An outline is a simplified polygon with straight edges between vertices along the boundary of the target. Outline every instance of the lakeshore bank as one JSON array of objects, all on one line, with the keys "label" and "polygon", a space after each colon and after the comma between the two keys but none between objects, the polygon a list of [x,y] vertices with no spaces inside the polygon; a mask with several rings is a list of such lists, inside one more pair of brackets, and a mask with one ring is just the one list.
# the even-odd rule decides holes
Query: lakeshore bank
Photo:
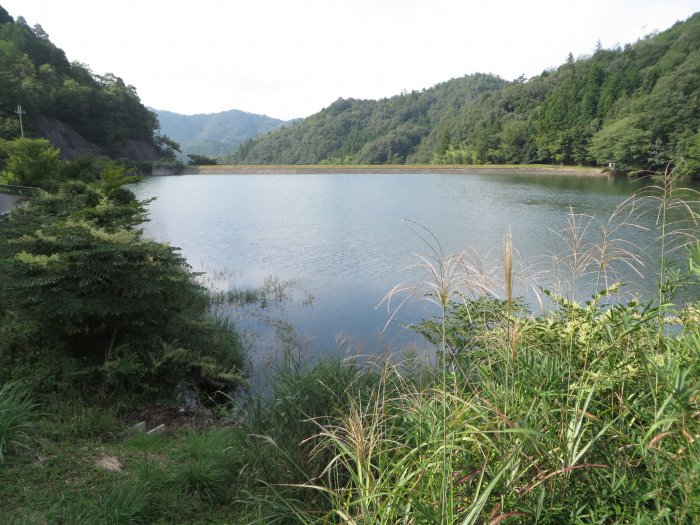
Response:
[{"label": "lakeshore bank", "polygon": [[338,173],[348,174],[361,174],[382,173],[391,174],[414,173],[444,173],[467,174],[471,173],[496,174],[579,175],[595,176],[608,175],[599,168],[568,166],[525,165],[356,165],[209,165],[207,166],[185,166],[181,173],[190,175],[205,174],[330,174]]}]

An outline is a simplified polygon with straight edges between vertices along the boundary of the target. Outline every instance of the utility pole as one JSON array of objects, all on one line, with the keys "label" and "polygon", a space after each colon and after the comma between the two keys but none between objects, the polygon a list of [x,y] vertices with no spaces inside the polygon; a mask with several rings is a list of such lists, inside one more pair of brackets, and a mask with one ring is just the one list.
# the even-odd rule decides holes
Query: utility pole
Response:
[{"label": "utility pole", "polygon": [[27,112],[22,110],[22,106],[18,104],[16,112],[18,114],[19,118],[21,133],[21,137],[24,138],[23,126],[22,119],[22,114]]}]

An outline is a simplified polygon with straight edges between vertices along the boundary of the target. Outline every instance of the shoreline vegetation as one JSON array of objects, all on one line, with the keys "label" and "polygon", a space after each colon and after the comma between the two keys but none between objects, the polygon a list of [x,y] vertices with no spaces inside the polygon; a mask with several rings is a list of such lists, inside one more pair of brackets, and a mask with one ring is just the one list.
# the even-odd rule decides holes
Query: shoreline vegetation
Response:
[{"label": "shoreline vegetation", "polygon": [[[638,267],[639,255],[614,224],[603,225],[596,242],[590,217],[570,212],[561,235],[563,251],[553,256],[560,285],[540,291],[550,306],[531,313],[519,298],[518,285],[524,274],[510,234],[504,235],[500,262],[488,269],[466,253],[445,254],[434,234],[416,224],[414,231],[426,244],[414,262],[425,274],[416,282],[401,283],[387,293],[386,301],[421,300],[435,304],[437,314],[414,328],[434,346],[434,355],[424,356],[411,349],[371,359],[332,357],[314,359],[280,324],[280,358],[272,364],[265,392],[245,390],[246,350],[233,322],[216,309],[217,304],[254,304],[261,299],[254,290],[217,297],[207,292],[175,248],[141,238],[147,201],[140,201],[124,186],[139,181],[117,165],[63,164],[47,144],[37,144],[43,163],[21,152],[33,145],[25,141],[12,150],[6,166],[20,183],[34,181],[51,192],[34,197],[0,222],[0,357],[0,514],[13,524],[286,524],[325,525],[555,523],[698,523],[700,519],[700,296],[680,293],[700,283],[700,198],[680,183],[681,168],[658,173],[657,185],[645,186],[619,206],[612,215],[626,227],[646,223],[640,219],[652,216],[657,241],[644,250],[661,261],[656,294],[629,300],[620,291],[616,267]],[[581,281],[593,283],[598,293],[582,299],[574,292]],[[133,429],[139,423],[152,430],[165,423],[165,431],[151,435]],[[672,253],[686,254],[678,265],[668,261]]]},{"label": "shoreline vegetation", "polygon": [[200,166],[185,166],[181,174],[190,175],[229,174],[233,175],[244,174],[379,174],[398,174],[409,173],[442,174],[448,173],[463,174],[479,173],[484,174],[571,175],[584,175],[591,176],[610,175],[610,172],[596,167],[533,165],[204,165]]}]

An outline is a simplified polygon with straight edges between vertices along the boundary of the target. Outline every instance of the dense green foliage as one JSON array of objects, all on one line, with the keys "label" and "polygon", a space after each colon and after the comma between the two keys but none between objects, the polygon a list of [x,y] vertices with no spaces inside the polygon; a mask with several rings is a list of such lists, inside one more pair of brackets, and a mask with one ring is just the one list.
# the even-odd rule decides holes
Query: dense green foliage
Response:
[{"label": "dense green foliage", "polygon": [[[110,395],[126,392],[159,392],[185,380],[208,391],[231,387],[240,382],[243,359],[240,342],[228,324],[208,316],[210,298],[175,248],[143,238],[140,226],[145,219],[145,202],[138,201],[124,185],[139,179],[124,176],[122,167],[106,163],[90,182],[72,179],[62,183],[57,177],[68,168],[58,169],[54,180],[40,180],[46,188],[58,187],[58,191],[37,196],[0,220],[0,296],[0,379],[30,378],[33,385],[49,390],[64,387]],[[55,162],[57,152],[40,141],[20,140],[22,145],[33,144]],[[7,166],[23,166],[32,162],[11,156]],[[89,172],[82,159],[74,169],[78,172]],[[46,178],[50,172],[40,171]]]},{"label": "dense green foliage", "polygon": [[218,161],[215,159],[208,157],[204,155],[192,154],[188,154],[188,164],[193,165],[216,165]]},{"label": "dense green foliage", "polygon": [[27,186],[37,188],[47,191],[55,191],[60,183],[72,180],[77,180],[85,182],[95,182],[105,173],[122,172],[125,168],[117,167],[109,158],[85,155],[71,162],[60,160],[60,151],[44,139],[19,138],[14,140],[0,140],[0,184]]},{"label": "dense green foliage", "polygon": [[124,83],[122,79],[112,74],[96,75],[86,66],[78,62],[68,62],[64,52],[53,44],[40,25],[29,27],[21,16],[14,20],[0,5],[0,139],[20,137],[20,127],[16,108],[22,105],[24,131],[27,136],[36,136],[40,117],[56,119],[68,125],[85,138],[100,147],[104,153],[114,158],[122,156],[124,147],[129,140],[144,141],[166,155],[172,152],[167,142],[163,142],[157,135],[158,123],[156,116],[142,105],[134,87]]},{"label": "dense green foliage", "polygon": [[700,126],[700,13],[665,31],[618,49],[596,49],[592,56],[575,60],[572,56],[561,67],[532,78],[507,82],[489,75],[473,75],[451,80],[420,92],[415,91],[379,101],[340,99],[319,113],[284,129],[244,143],[228,160],[243,164],[312,164],[325,162],[363,164],[420,163],[456,164],[499,163],[552,163],[605,165],[614,161],[618,170],[658,169],[671,159],[685,158],[694,173],[698,173]]},{"label": "dense green foliage", "polygon": [[12,184],[47,189],[53,189],[55,185],[61,179],[60,170],[66,164],[59,160],[60,152],[46,140],[21,138],[11,141],[0,140],[0,182],[4,184]]},{"label": "dense green foliage", "polygon": [[[505,523],[695,523],[700,517],[700,452],[697,445],[700,386],[700,306],[697,302],[677,311],[678,334],[664,335],[657,306],[633,304],[602,306],[600,294],[584,307],[561,299],[547,317],[515,316],[499,301],[464,302],[450,306],[445,329],[434,334],[455,347],[436,367],[408,355],[397,364],[356,364],[325,359],[309,367],[292,358],[282,362],[263,400],[244,404],[234,412],[238,424],[207,430],[171,433],[158,439],[135,436],[127,440],[108,414],[84,408],[69,417],[52,415],[34,433],[30,451],[13,451],[2,492],[8,516],[91,524],[98,517],[108,523],[288,523],[292,524]],[[98,472],[92,464],[111,457],[124,471]],[[699,279],[700,251],[692,255],[694,279]],[[50,469],[36,463],[35,456],[55,457]],[[74,483],[62,483],[63,478],[77,471],[82,473]],[[22,486],[8,477],[20,475]]]},{"label": "dense green foliage", "polygon": [[440,121],[446,115],[459,111],[463,107],[481,99],[486,94],[496,91],[504,86],[505,82],[493,76],[478,74],[440,84],[430,89],[377,101],[371,100],[339,99],[321,112],[292,125],[254,140],[245,141],[230,159],[237,163],[312,164],[327,161],[341,164],[346,163],[371,164],[412,162],[419,144]]},{"label": "dense green foliage", "polygon": [[220,157],[229,153],[237,146],[246,140],[284,125],[284,121],[266,116],[234,110],[210,114],[184,115],[167,111],[154,109],[160,123],[162,131],[182,146],[182,161],[190,154],[197,154],[212,157]]}]

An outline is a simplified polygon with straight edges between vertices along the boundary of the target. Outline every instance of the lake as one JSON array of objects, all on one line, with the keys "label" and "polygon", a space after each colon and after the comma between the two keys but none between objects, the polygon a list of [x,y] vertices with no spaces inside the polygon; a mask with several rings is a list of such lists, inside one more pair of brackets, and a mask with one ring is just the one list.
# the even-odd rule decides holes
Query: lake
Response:
[{"label": "lake", "polygon": [[18,197],[10,194],[0,193],[0,215],[7,213],[15,206],[18,199]]},{"label": "lake", "polygon": [[[435,307],[425,299],[425,269],[409,268],[417,262],[414,254],[428,254],[439,243],[445,255],[471,247],[481,253],[481,266],[495,277],[494,291],[498,291],[500,251],[505,233],[511,231],[521,277],[519,291],[536,310],[538,285],[556,288],[566,270],[566,243],[567,214],[573,209],[578,226],[586,232],[582,242],[598,242],[601,228],[621,202],[642,186],[640,182],[622,178],[563,175],[453,174],[406,174],[230,175],[190,175],[148,178],[134,188],[139,198],[158,197],[149,207],[151,220],[144,229],[148,236],[177,246],[195,270],[205,272],[212,288],[223,290],[262,286],[266,279],[295,282],[296,298],[284,306],[282,316],[316,352],[338,352],[342,341],[351,340],[355,351],[370,353],[399,349],[412,342],[424,343],[403,326],[435,314]],[[656,233],[622,225],[621,215],[610,225],[617,249],[631,251],[650,245]],[[650,259],[645,259],[641,279],[623,262],[617,266],[618,278],[634,283],[624,289],[628,295],[653,291],[656,273]],[[396,295],[390,307],[407,298],[400,310],[390,313],[382,300],[401,281],[415,292]],[[575,287],[580,298],[600,287],[590,276],[577,278]],[[255,362],[270,354],[269,341],[263,340]],[[559,275],[552,270],[552,254],[559,254]],[[636,222],[651,228],[654,222],[650,217]]]}]

